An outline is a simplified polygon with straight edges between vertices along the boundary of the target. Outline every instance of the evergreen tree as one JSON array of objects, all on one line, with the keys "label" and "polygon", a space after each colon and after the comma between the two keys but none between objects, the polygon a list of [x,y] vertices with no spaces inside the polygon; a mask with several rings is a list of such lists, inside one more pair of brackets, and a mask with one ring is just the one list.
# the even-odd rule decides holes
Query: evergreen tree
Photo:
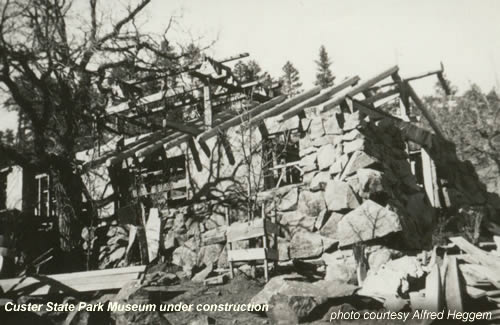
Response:
[{"label": "evergreen tree", "polygon": [[315,84],[325,88],[333,85],[335,77],[332,72],[330,66],[331,66],[331,62],[329,58],[328,54],[324,46],[322,45],[319,51],[319,59],[315,61],[318,67]]},{"label": "evergreen tree", "polygon": [[302,83],[300,80],[299,72],[293,65],[290,61],[287,61],[282,69],[283,74],[281,78],[282,88],[282,93],[286,94],[289,97],[293,97],[301,92]]},{"label": "evergreen tree", "polygon": [[259,75],[261,74],[262,70],[259,64],[255,60],[251,60],[246,63],[240,61],[234,66],[233,73],[238,80],[243,83],[248,83],[259,79]]}]

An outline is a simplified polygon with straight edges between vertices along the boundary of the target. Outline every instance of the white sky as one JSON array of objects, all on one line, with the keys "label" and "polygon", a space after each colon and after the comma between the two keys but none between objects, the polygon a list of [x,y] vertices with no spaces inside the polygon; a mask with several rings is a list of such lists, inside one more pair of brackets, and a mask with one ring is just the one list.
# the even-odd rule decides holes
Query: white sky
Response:
[{"label": "white sky", "polygon": [[[439,63],[443,61],[448,78],[463,91],[472,82],[477,83],[483,90],[488,91],[495,86],[499,88],[500,62],[500,1],[494,0],[349,0],[244,0],[153,0],[146,13],[144,27],[149,31],[161,33],[171,15],[181,15],[180,25],[171,30],[171,37],[179,41],[204,36],[203,43],[218,39],[208,54],[220,58],[248,51],[251,58],[257,60],[263,68],[278,77],[282,66],[289,59],[299,70],[305,88],[311,87],[314,80],[316,67],[314,61],[317,57],[320,45],[324,44],[333,62],[333,72],[339,79],[356,74],[364,78],[398,63],[403,77],[440,68]],[[0,110],[0,129],[11,127],[15,128],[12,116]],[[424,94],[431,92],[435,78],[430,81],[414,84],[418,91]],[[113,6],[126,1],[108,0],[106,5]]]}]

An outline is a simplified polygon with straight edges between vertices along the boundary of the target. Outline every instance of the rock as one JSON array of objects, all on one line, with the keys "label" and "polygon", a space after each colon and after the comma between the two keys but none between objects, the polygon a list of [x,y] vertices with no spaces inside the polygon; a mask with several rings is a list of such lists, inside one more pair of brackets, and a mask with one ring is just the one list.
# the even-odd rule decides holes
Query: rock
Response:
[{"label": "rock", "polygon": [[379,171],[367,168],[360,168],[356,174],[359,186],[358,194],[365,199],[372,198],[380,193],[385,192],[385,189],[383,179],[383,173]]},{"label": "rock", "polygon": [[315,224],[314,226],[316,230],[320,230],[328,219],[330,212],[326,209],[325,209],[321,211],[316,219]]},{"label": "rock", "polygon": [[370,270],[376,271],[383,265],[390,261],[392,256],[392,251],[387,248],[384,247],[380,249],[373,252],[368,255],[368,263]]},{"label": "rock", "polygon": [[320,228],[320,234],[328,238],[336,239],[338,238],[337,233],[338,224],[340,221],[344,216],[344,215],[337,212],[331,212],[326,222],[322,228]]},{"label": "rock", "polygon": [[212,245],[202,246],[199,251],[197,265],[213,265],[217,264],[217,262],[222,251],[224,247],[224,245],[220,244],[210,244]]},{"label": "rock", "polygon": [[325,252],[322,256],[323,261],[325,262],[326,266],[325,280],[332,280],[341,281],[345,283],[357,283],[357,264],[355,260],[354,256],[351,251],[337,251],[330,254]]},{"label": "rock", "polygon": [[172,263],[181,267],[188,277],[191,277],[193,268],[197,265],[197,252],[185,246],[180,246],[174,250],[172,257]]},{"label": "rock", "polygon": [[312,140],[311,145],[318,148],[322,147],[326,145],[331,144],[337,147],[338,145],[338,149],[341,154],[341,147],[339,144],[339,137],[336,135],[325,135],[323,136]]},{"label": "rock", "polygon": [[290,255],[289,251],[290,245],[289,241],[281,237],[278,237],[278,251],[279,261],[286,261],[290,259]]},{"label": "rock", "polygon": [[215,319],[205,315],[197,315],[195,319],[190,322],[189,321],[189,325],[214,325],[216,324],[216,320]]},{"label": "rock", "polygon": [[270,308],[269,316],[277,321],[284,319],[293,323],[283,323],[286,324],[294,324],[295,321],[302,321],[308,316],[319,306],[327,302],[329,298],[337,298],[349,296],[353,294],[357,287],[335,281],[325,281],[323,280],[312,283],[292,280],[290,275],[273,277],[257,295],[253,297],[250,303],[255,304],[269,304]]},{"label": "rock", "polygon": [[340,244],[342,246],[350,245],[358,242],[367,241],[376,238],[382,237],[391,233],[402,231],[402,228],[399,217],[397,214],[371,200],[366,200],[362,205],[345,215],[338,224],[337,233]]},{"label": "rock", "polygon": [[323,192],[319,192],[301,191],[299,196],[297,208],[297,212],[304,216],[316,218],[322,210],[326,209],[326,204]]},{"label": "rock", "polygon": [[332,176],[333,175],[341,173],[347,164],[349,160],[349,156],[346,154],[345,154],[336,159],[335,161],[331,166],[329,170],[329,172]]},{"label": "rock", "polygon": [[[113,324],[118,325],[137,324],[144,325],[149,324],[172,325],[167,319],[162,316],[159,311],[117,311],[115,312],[111,312],[111,317],[114,321]],[[134,281],[124,285],[124,286],[110,302],[113,303],[115,302],[119,304],[137,304],[141,305],[149,302],[149,293],[142,289],[142,285],[140,285],[138,281]]]},{"label": "rock", "polygon": [[330,180],[327,184],[324,195],[328,210],[333,211],[338,211],[346,209],[353,209],[359,206],[359,203],[351,187],[346,183],[341,181],[335,180]]},{"label": "rock", "polygon": [[348,131],[356,128],[362,126],[361,120],[362,121],[359,111],[356,111],[350,114],[344,114],[344,120],[343,129],[344,131]]},{"label": "rock", "polygon": [[323,252],[323,241],[320,235],[318,234],[305,231],[297,231],[292,238],[290,245],[290,258],[309,258],[316,257],[320,256]]},{"label": "rock", "polygon": [[316,174],[312,179],[309,185],[309,190],[314,191],[324,190],[328,181],[331,179],[330,174],[330,172],[325,171],[321,171]]},{"label": "rock", "polygon": [[304,216],[296,211],[287,212],[281,213],[281,218],[279,223],[285,234],[291,237],[296,231],[303,230],[313,231],[316,218],[312,217]]},{"label": "rock", "polygon": [[341,128],[335,115],[332,115],[332,116],[328,118],[323,120],[323,125],[324,133],[327,135],[340,135],[343,133]]},{"label": "rock", "polygon": [[318,150],[317,155],[317,161],[319,170],[324,170],[328,168],[332,165],[336,158],[338,154],[338,153],[333,144],[328,144],[323,146]]},{"label": "rock", "polygon": [[204,269],[196,274],[191,280],[192,282],[197,283],[203,283],[203,282],[210,274],[213,270],[213,266],[210,262]]},{"label": "rock", "polygon": [[362,138],[361,138],[353,141],[343,142],[343,150],[344,154],[348,154],[357,151],[361,151],[365,150],[367,143],[366,144],[366,139]]},{"label": "rock", "polygon": [[362,151],[355,151],[350,158],[342,174],[341,180],[342,179],[357,172],[359,169],[368,167],[378,162],[378,160],[374,158]]},{"label": "rock", "polygon": [[207,230],[210,230],[216,228],[221,227],[226,225],[226,221],[224,216],[219,214],[212,214],[206,221],[205,219],[204,225]]},{"label": "rock", "polygon": [[325,133],[324,131],[322,117],[320,116],[314,116],[316,117],[312,118],[309,130],[309,135],[312,141],[313,140],[322,137]]},{"label": "rock", "polygon": [[311,171],[316,169],[317,167],[316,163],[317,159],[317,154],[318,153],[314,152],[301,158],[299,165],[303,170],[305,172]]},{"label": "rock", "polygon": [[424,274],[421,266],[416,257],[403,256],[405,257],[390,261],[380,267],[377,271],[371,270],[369,271],[362,288],[358,293],[360,295],[395,298],[393,297],[404,297],[408,294],[410,281],[421,278]]},{"label": "rock", "polygon": [[278,208],[280,212],[281,211],[288,211],[293,210],[296,208],[298,199],[298,190],[296,187],[291,189],[290,188],[289,192],[282,197]]},{"label": "rock", "polygon": [[346,133],[342,136],[342,140],[345,141],[353,141],[364,137],[365,136],[358,131],[360,130],[355,129]]},{"label": "rock", "polygon": [[302,145],[300,148],[299,155],[301,158],[311,154],[316,153],[318,149],[316,147],[312,146],[310,146],[302,148]]}]

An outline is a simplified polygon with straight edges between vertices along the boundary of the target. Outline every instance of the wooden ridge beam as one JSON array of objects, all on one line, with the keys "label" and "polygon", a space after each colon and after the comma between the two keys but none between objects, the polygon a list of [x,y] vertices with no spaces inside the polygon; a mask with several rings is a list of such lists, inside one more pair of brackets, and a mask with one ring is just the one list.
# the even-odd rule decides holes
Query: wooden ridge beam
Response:
[{"label": "wooden ridge beam", "polygon": [[341,82],[340,84],[332,86],[323,90],[319,94],[305,102],[301,103],[294,107],[283,113],[280,119],[285,120],[290,118],[303,111],[307,108],[313,106],[318,105],[328,100],[332,96],[341,91],[347,88],[347,87],[355,85],[360,79],[358,76],[354,76],[347,79]]}]

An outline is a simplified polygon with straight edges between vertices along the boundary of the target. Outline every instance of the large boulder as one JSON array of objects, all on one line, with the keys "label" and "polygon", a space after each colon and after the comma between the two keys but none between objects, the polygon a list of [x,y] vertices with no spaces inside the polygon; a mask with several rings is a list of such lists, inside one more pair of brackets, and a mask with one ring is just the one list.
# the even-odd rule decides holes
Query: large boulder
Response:
[{"label": "large boulder", "polygon": [[338,211],[348,209],[354,209],[360,205],[357,198],[351,187],[347,183],[337,180],[330,180],[327,184],[325,191],[325,198],[328,210],[333,211]]},{"label": "large boulder", "polygon": [[279,223],[281,228],[286,236],[291,237],[296,231],[302,230],[313,231],[316,219],[315,217],[311,217],[307,216],[301,214],[296,211],[292,211],[288,212],[279,213],[281,217]]},{"label": "large boulder", "polygon": [[302,215],[315,218],[319,215],[322,210],[326,209],[326,204],[323,192],[319,192],[301,191],[299,196],[297,208],[297,212]]},{"label": "large boulder", "polygon": [[337,156],[341,155],[333,144],[327,144],[318,149],[317,158],[318,166],[319,170],[324,170],[330,168]]},{"label": "large boulder", "polygon": [[309,187],[310,191],[315,191],[324,190],[326,186],[326,185],[331,178],[330,176],[330,172],[326,171],[322,171],[317,173],[316,173],[310,182]]},{"label": "large boulder", "polygon": [[337,233],[338,224],[340,221],[344,216],[343,214],[336,212],[331,212],[328,217],[327,221],[324,224],[320,229],[320,234],[325,237],[334,239],[338,238]]},{"label": "large boulder", "polygon": [[290,258],[311,258],[320,256],[323,252],[323,241],[321,235],[316,233],[312,233],[307,231],[297,231],[292,238],[290,245]]},{"label": "large boulder", "polygon": [[378,204],[371,200],[366,200],[362,205],[345,215],[338,224],[337,233],[340,244],[342,246],[350,245],[359,242],[366,241],[385,236],[391,233],[402,231],[402,226],[398,215],[389,209]]},{"label": "large boulder", "polygon": [[355,151],[350,158],[342,174],[342,179],[357,172],[359,169],[368,167],[378,162],[377,159],[369,155],[363,151]]},{"label": "large boulder", "polygon": [[288,211],[293,210],[296,208],[298,199],[298,190],[295,186],[295,188],[290,189],[281,199],[278,207],[279,211]]},{"label": "large boulder", "polygon": [[[271,307],[268,316],[277,324],[296,324],[309,316],[318,307],[324,304],[331,298],[339,298],[353,295],[357,287],[336,281],[326,281],[322,280],[314,283],[296,280],[301,280],[300,278],[296,278],[292,275],[273,277],[257,295],[253,297],[250,303],[255,304],[267,304]],[[280,320],[285,320],[288,322],[284,323]]]},{"label": "large boulder", "polygon": [[357,264],[353,255],[352,250],[344,251],[338,250],[333,253],[324,253],[321,258],[325,262],[326,266],[325,280],[332,280],[341,281],[345,283],[357,283]]},{"label": "large boulder", "polygon": [[172,263],[181,267],[186,274],[191,277],[193,269],[197,264],[198,255],[196,251],[192,248],[183,245],[175,249],[172,256]]}]

